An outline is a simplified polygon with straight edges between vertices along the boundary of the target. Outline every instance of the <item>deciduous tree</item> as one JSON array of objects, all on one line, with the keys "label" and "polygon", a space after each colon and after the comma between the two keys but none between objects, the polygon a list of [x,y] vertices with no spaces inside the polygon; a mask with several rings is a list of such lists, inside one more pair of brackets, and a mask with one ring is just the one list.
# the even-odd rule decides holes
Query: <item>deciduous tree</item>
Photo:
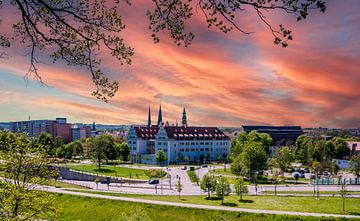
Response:
[{"label": "deciduous tree", "polygon": [[216,187],[216,193],[218,197],[221,197],[222,201],[222,203],[223,205],[224,197],[229,195],[231,192],[230,185],[226,177],[221,177],[219,178]]},{"label": "deciduous tree", "polygon": [[217,181],[215,177],[211,175],[207,175],[206,173],[201,181],[200,186],[202,190],[207,191],[208,195],[208,198],[210,198],[211,192],[214,191],[215,191],[216,187]]},{"label": "deciduous tree", "polygon": [[46,184],[48,180],[57,176],[57,172],[50,167],[50,162],[47,157],[48,155],[41,149],[33,149],[30,141],[24,133],[18,137],[12,135],[8,135],[12,140],[7,139],[4,144],[10,148],[8,149],[2,149],[0,152],[1,158],[6,160],[1,162],[3,176],[8,178],[0,181],[0,216],[2,220],[22,220],[52,218],[55,211],[52,194],[42,191],[38,191],[34,189],[34,183],[39,183]]},{"label": "deciduous tree", "polygon": [[167,160],[167,158],[164,151],[160,150],[158,150],[156,155],[155,158],[156,162],[160,164],[160,165]]},{"label": "deciduous tree", "polygon": [[243,178],[238,178],[235,182],[234,187],[235,185],[235,190],[236,194],[240,197],[240,201],[242,201],[243,194],[248,192],[247,184],[246,186]]}]

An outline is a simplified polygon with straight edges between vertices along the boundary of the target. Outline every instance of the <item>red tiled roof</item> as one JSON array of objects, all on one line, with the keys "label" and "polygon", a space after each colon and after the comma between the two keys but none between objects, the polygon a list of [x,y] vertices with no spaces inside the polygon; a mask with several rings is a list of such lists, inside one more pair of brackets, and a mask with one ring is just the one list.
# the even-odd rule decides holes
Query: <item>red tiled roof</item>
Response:
[{"label": "red tiled roof", "polygon": [[[215,127],[194,127],[172,126],[165,126],[164,128],[169,138],[169,139],[182,140],[224,140],[229,139],[222,131]],[[134,127],[136,133],[139,138],[146,140],[151,139],[155,139],[159,129],[159,127],[154,125],[149,127],[147,126],[138,126]]]},{"label": "red tiled roof", "polygon": [[229,138],[222,132],[222,131],[215,127],[193,127],[173,126],[166,126],[165,129],[170,139],[181,140],[210,140],[215,139],[224,140]]},{"label": "red tiled roof", "polygon": [[155,139],[156,136],[158,132],[159,128],[156,126],[149,126],[151,127],[145,126],[138,126],[134,127],[134,128],[138,138],[140,138],[146,140],[151,139]]}]

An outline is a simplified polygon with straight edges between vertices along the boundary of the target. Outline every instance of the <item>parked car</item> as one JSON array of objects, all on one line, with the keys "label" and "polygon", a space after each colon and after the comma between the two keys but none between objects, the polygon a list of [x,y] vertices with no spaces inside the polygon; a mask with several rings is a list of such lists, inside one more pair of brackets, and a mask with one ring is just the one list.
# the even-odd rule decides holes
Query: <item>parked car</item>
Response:
[{"label": "parked car", "polygon": [[159,180],[149,180],[149,182],[147,183],[152,184],[159,184]]},{"label": "parked car", "polygon": [[186,166],[182,166],[181,169],[182,170],[186,170],[188,168]]},{"label": "parked car", "polygon": [[292,176],[295,178],[300,176],[300,173],[298,172],[294,172],[293,171]]},{"label": "parked car", "polygon": [[304,173],[300,173],[300,177],[299,175],[300,178],[305,178],[305,174]]},{"label": "parked car", "polygon": [[202,168],[207,168],[209,166],[207,165],[202,165]]},{"label": "parked car", "polygon": [[310,169],[308,168],[306,168],[304,169],[305,173],[310,173]]}]

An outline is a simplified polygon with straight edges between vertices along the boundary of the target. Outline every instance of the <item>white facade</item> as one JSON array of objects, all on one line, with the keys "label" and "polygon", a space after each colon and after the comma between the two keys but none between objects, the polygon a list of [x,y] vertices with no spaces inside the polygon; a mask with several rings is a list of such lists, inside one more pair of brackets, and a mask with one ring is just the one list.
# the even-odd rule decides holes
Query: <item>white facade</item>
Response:
[{"label": "white facade", "polygon": [[[133,162],[152,164],[156,164],[155,157],[156,153],[161,149],[167,156],[167,164],[172,164],[182,162],[201,162],[214,161],[226,158],[230,152],[230,139],[217,128],[201,127],[155,127],[157,126],[146,127],[132,126],[129,131],[127,139],[127,143],[130,147],[131,151],[131,158]],[[174,131],[178,131],[175,134]]]}]

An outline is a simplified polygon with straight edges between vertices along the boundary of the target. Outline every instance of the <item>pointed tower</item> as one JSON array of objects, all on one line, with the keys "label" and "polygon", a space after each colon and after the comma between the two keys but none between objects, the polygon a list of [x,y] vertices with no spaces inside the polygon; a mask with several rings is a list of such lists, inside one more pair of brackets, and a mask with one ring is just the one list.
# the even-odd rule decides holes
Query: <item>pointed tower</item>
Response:
[{"label": "pointed tower", "polygon": [[187,120],[185,106],[183,110],[182,121],[182,126],[187,127]]},{"label": "pointed tower", "polygon": [[92,131],[96,131],[95,122],[94,120],[93,123]]},{"label": "pointed tower", "polygon": [[160,126],[158,125],[162,124],[162,116],[161,103],[160,104],[158,116],[158,120],[157,125]]},{"label": "pointed tower", "polygon": [[148,114],[148,127],[152,126],[151,125],[151,112],[150,107],[149,105]]}]

